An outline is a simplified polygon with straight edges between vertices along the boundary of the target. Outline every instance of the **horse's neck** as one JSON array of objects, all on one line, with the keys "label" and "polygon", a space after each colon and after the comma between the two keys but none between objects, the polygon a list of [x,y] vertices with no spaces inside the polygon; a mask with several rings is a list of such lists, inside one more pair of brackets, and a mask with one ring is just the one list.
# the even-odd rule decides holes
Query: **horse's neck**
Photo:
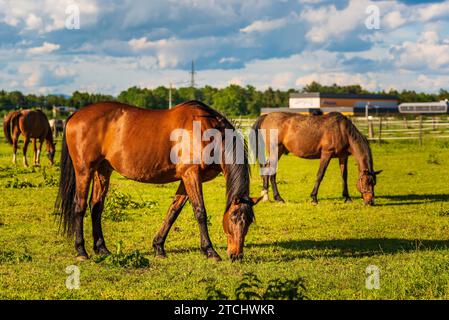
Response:
[{"label": "horse's neck", "polygon": [[351,137],[350,140],[351,152],[358,164],[359,172],[361,172],[367,169],[368,170],[372,171],[371,164],[372,163],[371,158],[371,153],[369,149],[369,146],[363,146],[360,142],[356,140]]},{"label": "horse's neck", "polygon": [[46,137],[45,138],[46,142],[52,144],[54,143],[53,139],[53,135],[51,130],[48,131],[50,132],[48,132]]}]

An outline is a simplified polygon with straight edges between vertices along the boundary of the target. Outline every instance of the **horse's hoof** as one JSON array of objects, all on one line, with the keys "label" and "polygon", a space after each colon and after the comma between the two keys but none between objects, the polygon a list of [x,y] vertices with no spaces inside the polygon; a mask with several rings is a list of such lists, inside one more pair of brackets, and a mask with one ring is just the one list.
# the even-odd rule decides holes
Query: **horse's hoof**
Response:
[{"label": "horse's hoof", "polygon": [[112,253],[105,247],[101,247],[103,248],[95,249],[94,250],[97,255],[104,256],[110,255]]},{"label": "horse's hoof", "polygon": [[262,202],[269,202],[268,190],[267,192],[267,190],[263,190],[261,193],[261,195],[263,198],[262,197]]},{"label": "horse's hoof", "polygon": [[167,255],[165,253],[163,254],[156,254],[155,257],[156,259],[160,259],[162,260],[167,259]]},{"label": "horse's hoof", "polygon": [[221,257],[217,254],[215,255],[210,256],[207,258],[215,261],[218,262],[222,261]]},{"label": "horse's hoof", "polygon": [[280,197],[276,198],[275,197],[275,201],[279,203],[285,203],[285,201]]},{"label": "horse's hoof", "polygon": [[219,256],[217,252],[213,251],[208,251],[206,254],[207,258],[213,260],[218,261],[216,262],[222,261],[221,257]]},{"label": "horse's hoof", "polygon": [[88,260],[89,258],[88,256],[84,255],[80,255],[76,257],[76,261],[79,262],[83,262]]},{"label": "horse's hoof", "polygon": [[311,204],[312,202],[312,206],[313,204],[314,206],[318,205],[318,201],[316,200],[312,200]]},{"label": "horse's hoof", "polygon": [[345,201],[345,203],[352,203],[352,199],[350,198],[346,198]]}]

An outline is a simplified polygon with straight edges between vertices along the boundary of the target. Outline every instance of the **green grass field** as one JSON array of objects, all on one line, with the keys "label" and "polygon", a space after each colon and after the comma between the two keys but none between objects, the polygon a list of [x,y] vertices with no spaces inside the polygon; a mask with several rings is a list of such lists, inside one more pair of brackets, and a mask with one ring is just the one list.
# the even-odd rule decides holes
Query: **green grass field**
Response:
[{"label": "green grass field", "polygon": [[[73,242],[58,234],[52,211],[57,189],[58,168],[48,168],[48,159],[42,159],[43,167],[25,169],[20,165],[13,167],[11,163],[11,147],[2,142],[0,146],[0,299],[206,299],[208,287],[213,286],[232,298],[234,291],[245,273],[252,272],[265,284],[274,279],[304,279],[308,299],[449,299],[449,185],[449,142],[428,140],[421,149],[414,143],[397,142],[381,145],[373,144],[375,170],[383,169],[376,188],[376,207],[365,207],[356,191],[357,170],[354,160],[350,159],[349,176],[350,191],[354,199],[353,203],[345,204],[341,197],[341,183],[337,161],[333,159],[320,189],[318,206],[312,206],[309,197],[319,162],[287,156],[281,159],[278,176],[280,192],[287,203],[261,203],[255,207],[256,222],[250,229],[245,246],[245,259],[241,262],[232,263],[227,259],[219,263],[204,259],[199,250],[199,230],[190,205],[187,204],[166,241],[167,259],[155,259],[151,247],[153,237],[160,226],[178,185],[148,185],[130,181],[114,174],[111,188],[117,192],[109,213],[103,222],[106,241],[112,252],[120,242],[124,256],[136,250],[149,260],[149,265],[142,268],[122,266],[109,260],[101,261],[95,257],[83,263],[75,262]],[[204,186],[211,239],[222,258],[226,258],[226,240],[221,224],[225,201],[225,179],[221,176]],[[380,268],[380,289],[370,291],[365,287],[366,269],[370,264]],[[80,290],[66,289],[66,266],[77,264],[80,269]],[[260,195],[261,181],[254,166],[251,189],[253,195]],[[90,217],[85,219],[86,247],[92,255],[92,243]],[[128,203],[128,209],[114,211],[114,202]],[[121,193],[127,194],[132,198],[120,198]]]}]

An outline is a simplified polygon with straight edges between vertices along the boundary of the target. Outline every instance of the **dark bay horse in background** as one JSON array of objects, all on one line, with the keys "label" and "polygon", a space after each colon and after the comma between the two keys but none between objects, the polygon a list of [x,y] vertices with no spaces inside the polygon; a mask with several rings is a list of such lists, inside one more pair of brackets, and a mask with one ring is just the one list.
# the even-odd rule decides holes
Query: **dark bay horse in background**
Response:
[{"label": "dark bay horse in background", "polygon": [[[348,118],[339,113],[333,112],[326,115],[316,115],[306,116],[298,114],[285,112],[275,112],[260,116],[252,127],[256,134],[256,139],[264,139],[263,135],[256,133],[261,129],[278,129],[278,152],[277,159],[290,152],[299,157],[307,159],[321,159],[315,185],[311,194],[312,202],[316,204],[319,187],[329,163],[332,158],[338,158],[343,182],[343,196],[346,201],[351,201],[347,184],[347,170],[348,156],[353,155],[358,164],[359,172],[359,178],[357,182],[357,187],[362,196],[365,204],[374,205],[374,187],[376,183],[376,177],[381,171],[374,171],[372,155],[368,140],[363,136]],[[284,202],[279,193],[276,182],[276,173],[269,175],[262,175],[264,200],[268,200],[269,180],[272,184],[274,200]],[[270,145],[271,141],[263,141],[262,146]],[[266,148],[268,153],[270,148]]]},{"label": "dark bay horse in background", "polygon": [[[245,148],[243,164],[237,163],[231,153],[232,163],[227,163],[224,159],[227,152],[235,153],[237,147],[243,147],[245,142],[242,136],[237,136],[231,149],[222,147],[223,156],[220,163],[207,164],[203,161],[196,163],[173,163],[170,154],[177,141],[171,141],[171,134],[176,130],[185,129],[192,140],[194,146],[204,146],[205,142],[192,137],[193,122],[201,123],[201,132],[212,128],[222,132],[235,129],[226,118],[203,103],[196,101],[189,101],[168,110],[147,110],[115,102],[97,103],[81,109],[67,119],[63,140],[61,159],[61,171],[59,195],[55,205],[56,212],[60,215],[63,229],[69,235],[75,235],[75,245],[78,261],[89,258],[84,246],[83,220],[88,203],[91,213],[94,244],[93,248],[96,254],[108,254],[101,226],[101,216],[111,174],[113,170],[125,177],[140,182],[162,184],[180,181],[178,189],[161,228],[153,240],[153,248],[158,256],[165,257],[164,244],[170,229],[180,213],[187,200],[191,203],[199,226],[201,238],[200,245],[201,251],[209,258],[221,260],[213,246],[208,234],[207,219],[202,190],[202,183],[213,179],[222,171],[226,180],[226,207],[223,219],[223,227],[227,237],[227,253],[231,260],[240,259],[243,255],[244,238],[254,218],[253,207],[260,199],[249,198],[250,169]],[[90,200],[88,198],[91,181],[92,189]],[[218,143],[224,145],[224,139]],[[182,140],[183,144],[191,142]]]},{"label": "dark bay horse in background", "polygon": [[[5,117],[3,125],[5,137],[8,143],[13,145],[13,163],[16,164],[16,156],[20,134],[24,136],[23,159],[24,166],[28,166],[26,155],[27,150],[30,140],[33,140],[34,150],[34,165],[40,165],[40,155],[43,142],[45,139],[47,155],[52,165],[54,165],[55,145],[48,119],[44,113],[40,110],[24,110],[20,111],[14,111],[10,113]],[[37,139],[39,142],[39,146],[37,146]]]}]

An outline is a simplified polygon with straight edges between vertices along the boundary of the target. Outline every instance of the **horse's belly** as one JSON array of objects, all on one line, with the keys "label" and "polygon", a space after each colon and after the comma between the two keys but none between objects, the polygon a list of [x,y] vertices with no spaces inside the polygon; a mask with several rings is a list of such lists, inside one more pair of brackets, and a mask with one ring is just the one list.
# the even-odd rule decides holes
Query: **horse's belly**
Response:
[{"label": "horse's belly", "polygon": [[114,168],[118,173],[126,178],[136,181],[140,182],[149,183],[161,184],[173,182],[180,180],[180,177],[176,175],[176,170],[159,170],[155,169],[147,170],[139,170],[138,168],[126,169],[118,168]]},{"label": "horse's belly", "polygon": [[129,179],[141,182],[152,183],[170,183],[179,180],[180,178],[177,174],[176,165],[170,163],[160,162],[155,162],[148,159],[136,157],[131,159],[122,157],[124,156],[108,157],[105,158],[109,162],[113,169],[123,176]]},{"label": "horse's belly", "polygon": [[307,145],[298,141],[292,142],[294,141],[288,141],[285,146],[289,152],[293,154],[298,157],[308,159],[319,159],[321,154],[321,150],[318,147]]}]

